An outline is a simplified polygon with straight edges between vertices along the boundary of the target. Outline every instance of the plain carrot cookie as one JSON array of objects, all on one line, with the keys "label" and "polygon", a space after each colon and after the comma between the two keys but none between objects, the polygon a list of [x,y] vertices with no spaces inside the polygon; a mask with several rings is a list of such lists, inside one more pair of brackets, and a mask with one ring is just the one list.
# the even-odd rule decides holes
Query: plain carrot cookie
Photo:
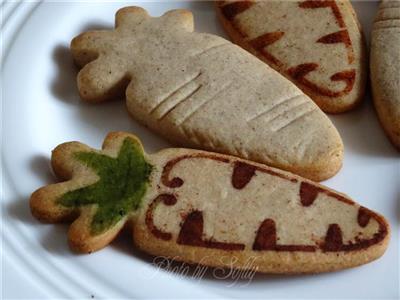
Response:
[{"label": "plain carrot cookie", "polygon": [[135,136],[117,131],[108,135],[103,143],[103,150],[99,151],[77,142],[60,144],[52,153],[52,165],[57,177],[66,181],[41,188],[32,194],[30,201],[31,211],[36,218],[46,222],[73,221],[68,234],[71,249],[81,252],[90,252],[98,250],[109,244],[128,222],[132,225],[134,243],[143,251],[181,261],[219,267],[249,268],[268,273],[311,273],[332,271],[364,264],[378,258],[384,253],[389,241],[389,225],[382,216],[354,202],[347,196],[290,173],[231,156],[191,149],[167,149],[151,155],[145,153],[139,140]]},{"label": "plain carrot cookie", "polygon": [[400,1],[382,1],[380,6],[372,28],[370,62],[373,97],[376,110],[382,125],[389,138],[395,147],[400,150]]},{"label": "plain carrot cookie", "polygon": [[315,101],[322,110],[329,113],[338,113],[350,110],[361,101],[364,95],[366,80],[366,58],[364,41],[357,18],[351,4],[348,0],[335,1],[323,0],[308,0],[304,1],[217,1],[216,10],[224,28],[232,40],[258,57],[293,82]]},{"label": "plain carrot cookie", "polygon": [[126,92],[127,108],[134,118],[175,143],[187,147],[204,149],[235,155],[284,169],[318,181],[331,177],[340,169],[343,155],[343,146],[339,134],[324,113],[298,88],[274,70],[246,51],[224,39],[214,35],[193,32],[193,15],[187,10],[170,11],[158,18],[151,18],[144,9],[137,7],[126,7],[116,13],[116,29],[112,31],[95,31],[83,33],[72,40],[71,49],[75,62],[84,68],[78,73],[78,85],[81,97],[84,101],[97,102],[115,97]]}]

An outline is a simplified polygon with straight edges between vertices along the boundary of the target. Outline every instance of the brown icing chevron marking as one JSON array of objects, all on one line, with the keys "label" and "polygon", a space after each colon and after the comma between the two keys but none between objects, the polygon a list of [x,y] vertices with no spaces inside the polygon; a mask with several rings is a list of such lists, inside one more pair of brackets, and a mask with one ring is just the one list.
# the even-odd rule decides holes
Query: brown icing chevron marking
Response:
[{"label": "brown icing chevron marking", "polygon": [[[343,244],[342,237],[342,232],[340,226],[336,224],[330,224],[327,233],[324,244],[320,246],[323,251],[350,251],[363,249],[379,243],[388,234],[387,225],[380,216],[373,212],[361,206],[358,215],[357,220],[360,226],[363,227],[367,226],[367,219],[373,218],[378,222],[379,226],[379,231],[370,239],[360,240],[362,239],[356,239],[356,242],[349,242],[349,244]],[[365,226],[360,225],[365,223]]]},{"label": "brown icing chevron marking", "polygon": [[370,220],[371,216],[366,208],[365,208],[361,206],[359,209],[357,218],[358,222],[358,224],[362,227],[366,227],[368,224]]},{"label": "brown icing chevron marking", "polygon": [[262,35],[258,37],[251,40],[250,43],[254,48],[258,50],[262,50],[265,47],[274,43],[283,37],[284,33],[285,32],[276,31],[278,32],[269,32]]},{"label": "brown icing chevron marking", "polygon": [[318,39],[317,42],[319,43],[328,44],[343,43],[345,46],[347,50],[348,54],[348,60],[349,64],[353,63],[354,59],[354,54],[352,46],[350,37],[347,30],[345,29],[324,36]]},{"label": "brown icing chevron marking", "polygon": [[331,0],[308,0],[299,3],[299,7],[302,8],[308,9],[327,8],[331,8],[332,11],[339,26],[342,28],[346,27],[341,13],[335,1]]},{"label": "brown icing chevron marking", "polygon": [[313,203],[317,197],[319,192],[320,192],[320,188],[306,182],[302,182],[300,186],[300,194],[301,204],[306,207],[307,207],[313,204]]},{"label": "brown icing chevron marking", "polygon": [[210,155],[211,154],[196,153],[198,154],[188,155],[184,155],[176,158],[167,162],[168,163],[164,166],[163,171],[161,177],[161,182],[166,186],[172,188],[176,188],[182,186],[184,182],[181,178],[177,177],[172,178],[170,181],[169,176],[169,175],[175,165],[181,161],[187,159],[202,158],[211,159],[222,162],[227,163],[229,163],[229,159],[223,157]]},{"label": "brown icing chevron marking", "polygon": [[327,190],[322,190],[321,188],[320,192],[322,192],[328,196],[336,198],[337,200],[345,203],[351,205],[355,205],[355,203],[347,198],[337,193],[335,193],[331,191]]},{"label": "brown icing chevron marking", "polygon": [[[166,186],[172,188],[176,188],[182,186],[184,182],[181,178],[177,177],[170,179],[170,173],[176,164],[183,160],[188,159],[211,159],[219,162],[226,163],[230,163],[230,160],[228,158],[204,153],[198,153],[191,155],[184,155],[176,158],[167,162],[163,169],[161,177],[161,182]],[[272,170],[266,169],[258,166],[254,166],[255,170],[275,176],[288,180],[292,182],[297,182],[297,179],[291,178],[287,175],[281,174]]]},{"label": "brown icing chevron marking", "polygon": [[279,60],[265,49],[264,48],[274,43],[282,38],[284,34],[284,32],[276,31],[278,32],[269,32],[262,35],[249,41],[250,45],[255,49],[258,51],[262,52],[262,53],[265,57],[267,59],[273,63],[280,66],[283,64]]},{"label": "brown icing chevron marking", "polygon": [[225,17],[230,21],[231,21],[239,14],[245,11],[255,4],[251,1],[235,1],[237,2],[230,3],[221,7],[222,12]]},{"label": "brown icing chevron marking", "polygon": [[244,244],[236,243],[227,243],[208,240],[203,240],[203,215],[201,211],[195,210],[188,215],[182,225],[177,241],[178,244],[194,246],[210,248],[215,248],[225,250],[244,250],[245,246]]},{"label": "brown icing chevron marking", "polygon": [[352,70],[347,70],[336,73],[329,78],[333,81],[343,81],[346,83],[346,87],[341,91],[343,92],[339,92],[340,95],[345,94],[351,91],[353,87],[355,80],[355,78],[356,74],[354,69],[350,69]]},{"label": "brown icing chevron marking", "polygon": [[[307,74],[317,69],[319,65],[315,63],[305,63],[292,67],[286,70],[286,73],[296,81],[312,91],[328,97],[339,97],[348,94],[353,88],[355,81],[355,69],[338,72],[329,78],[333,81],[344,81],[347,85],[340,91],[336,91],[319,85],[310,80],[305,78]],[[354,49],[341,12],[336,2],[332,0],[309,0],[299,2],[299,8],[310,9],[326,8],[331,9],[337,23],[342,30],[328,34],[318,39],[316,42],[326,44],[330,44],[343,43],[346,47],[348,63],[353,64],[355,59]],[[268,32],[248,41],[249,45],[263,56],[267,62],[281,68],[285,68],[285,63],[278,58],[265,48],[279,40],[286,34],[280,30],[275,32]],[[250,8],[254,3],[250,1],[237,1],[225,5],[221,4],[219,6],[224,16],[231,24],[235,29],[243,38],[247,38],[247,32],[244,32],[240,27],[235,17]]]},{"label": "brown icing chevron marking", "polygon": [[[345,29],[337,32],[326,35],[317,40],[317,42],[322,43],[328,44],[339,43],[344,43],[346,47],[349,65],[354,62],[354,53],[350,37],[347,30]],[[335,1],[331,0],[310,0],[308,1],[304,1],[299,3],[299,7],[307,9],[327,8],[331,8],[332,11],[338,24],[342,28],[346,28],[346,24],[344,22],[343,17],[338,6]]]},{"label": "brown icing chevron marking", "polygon": [[258,230],[253,246],[253,250],[260,251],[264,250],[285,251],[297,251],[312,252],[316,251],[317,247],[310,245],[277,245],[277,239],[276,226],[274,220],[270,219],[265,219],[261,224]]},{"label": "brown icing chevron marking", "polygon": [[235,162],[232,177],[232,184],[234,188],[239,189],[243,189],[250,181],[255,174],[256,169],[257,168],[253,166],[243,162],[237,161],[239,162]]},{"label": "brown icing chevron marking", "polygon": [[332,97],[338,97],[346,94],[350,92],[354,86],[355,78],[355,71],[354,69],[342,71],[334,74],[329,78],[333,81],[344,81],[346,84],[345,88],[340,91],[336,92],[330,89],[322,87],[305,78],[306,75],[311,72],[318,68],[318,64],[312,63],[304,63],[288,69],[287,72],[291,77],[307,87],[312,90],[325,96]]},{"label": "brown icing chevron marking", "polygon": [[147,210],[145,220],[147,227],[152,234],[158,238],[162,239],[163,240],[169,240],[173,237],[170,233],[164,232],[160,230],[154,225],[153,218],[153,212],[155,208],[158,204],[159,202],[163,202],[166,205],[171,206],[175,204],[176,204],[177,200],[175,196],[171,194],[161,194],[152,201]]},{"label": "brown icing chevron marking", "polygon": [[325,242],[323,246],[323,250],[326,251],[339,251],[342,249],[343,245],[342,236],[342,232],[340,226],[337,224],[330,224],[325,238]]},{"label": "brown icing chevron marking", "polygon": [[274,250],[276,246],[277,237],[276,230],[275,222],[271,219],[265,219],[261,224],[258,230],[253,246],[253,250]]},{"label": "brown icing chevron marking", "polygon": [[309,73],[313,71],[318,68],[318,64],[314,63],[304,63],[291,68],[287,70],[288,74],[292,77],[297,80],[301,80],[303,78]]},{"label": "brown icing chevron marking", "polygon": [[339,43],[343,43],[347,46],[350,46],[351,44],[350,38],[347,30],[345,29],[344,29],[324,36],[317,40],[317,42],[322,43],[328,44]]}]

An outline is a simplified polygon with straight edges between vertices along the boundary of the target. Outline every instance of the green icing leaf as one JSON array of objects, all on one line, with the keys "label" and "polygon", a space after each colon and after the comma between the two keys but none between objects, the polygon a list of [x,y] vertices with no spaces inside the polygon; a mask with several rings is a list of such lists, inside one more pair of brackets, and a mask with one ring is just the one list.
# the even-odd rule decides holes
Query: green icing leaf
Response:
[{"label": "green icing leaf", "polygon": [[98,204],[97,210],[91,223],[91,234],[98,234],[104,232],[115,224],[130,212],[139,208],[143,197],[146,191],[152,166],[146,162],[141,148],[133,139],[126,138],[123,143],[117,158],[112,158],[106,155],[93,152],[80,152],[74,153],[74,158],[85,164],[96,172],[100,179],[95,183],[89,186],[68,192],[58,199],[58,203],[67,207],[77,207],[92,204]]}]

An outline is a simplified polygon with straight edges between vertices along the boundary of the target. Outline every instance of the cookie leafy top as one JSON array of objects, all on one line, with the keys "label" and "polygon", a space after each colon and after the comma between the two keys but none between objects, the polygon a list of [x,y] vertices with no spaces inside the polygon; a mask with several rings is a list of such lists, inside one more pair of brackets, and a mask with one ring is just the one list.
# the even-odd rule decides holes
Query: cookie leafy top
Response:
[{"label": "cookie leafy top", "polygon": [[99,180],[95,183],[86,187],[80,188],[66,193],[58,199],[58,203],[64,206],[73,208],[93,204],[97,204],[97,210],[91,222],[91,234],[95,235],[102,233],[114,225],[126,215],[140,207],[141,201],[147,189],[150,174],[153,167],[145,160],[141,147],[133,140],[125,137],[117,157],[115,158],[102,154],[94,152],[77,152],[72,155],[76,160],[84,164],[90,168],[99,176]]}]

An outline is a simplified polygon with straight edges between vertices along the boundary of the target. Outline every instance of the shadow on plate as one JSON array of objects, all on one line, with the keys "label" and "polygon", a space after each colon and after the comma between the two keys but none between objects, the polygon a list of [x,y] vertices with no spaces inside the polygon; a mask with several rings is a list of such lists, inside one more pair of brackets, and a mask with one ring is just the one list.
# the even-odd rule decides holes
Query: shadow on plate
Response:
[{"label": "shadow on plate", "polygon": [[129,256],[134,257],[141,260],[151,264],[154,258],[154,257],[149,254],[146,253],[137,248],[134,244],[132,234],[132,229],[127,227],[126,226],[119,234],[116,238],[110,245],[110,247],[117,251],[125,254]]},{"label": "shadow on plate", "polygon": [[23,199],[19,198],[12,201],[11,201],[9,205],[7,206],[6,211],[9,216],[10,217],[20,222],[22,222],[31,225],[37,225],[38,223],[34,217],[32,215],[30,211],[29,202],[29,198],[28,198]]},{"label": "shadow on plate", "polygon": [[40,242],[43,248],[47,251],[53,254],[64,256],[80,255],[70,250],[68,243],[67,235],[69,226],[69,224],[42,224],[42,226],[51,226],[50,230],[43,236]]},{"label": "shadow on plate", "polygon": [[213,2],[207,1],[192,1],[188,3],[188,9],[192,11],[193,12],[206,12],[206,13],[210,12],[210,8],[212,9],[214,4]]},{"label": "shadow on plate", "polygon": [[78,72],[78,68],[74,65],[72,57],[69,48],[65,45],[59,45],[54,49],[53,54],[53,60],[57,67],[57,74],[51,85],[51,91],[54,96],[63,101],[69,103],[75,102],[79,99],[77,98],[78,92],[76,84],[76,76]]},{"label": "shadow on plate", "polygon": [[[230,40],[228,36],[225,32],[214,10],[214,3],[211,1],[193,1],[188,3],[188,9],[192,11],[194,16],[195,31],[200,32],[214,34],[224,38]],[[204,19],[207,19],[207,22],[204,22]]]},{"label": "shadow on plate", "polygon": [[383,157],[391,158],[400,157],[400,155],[389,141],[386,136],[380,124],[373,106],[369,90],[367,92],[364,101],[355,109],[349,112],[337,115],[328,115],[333,122],[341,135],[345,149],[351,149],[351,151],[361,155],[380,158]]},{"label": "shadow on plate", "polygon": [[11,202],[11,203],[7,208],[7,212],[10,217],[29,225],[44,229],[43,227],[51,227],[50,229],[40,241],[43,248],[50,252],[55,253],[59,255],[66,255],[71,254],[67,244],[67,229],[69,227],[65,224],[47,224],[41,223],[33,217],[30,211],[29,204],[29,199],[16,199],[16,200]]},{"label": "shadow on plate", "polygon": [[[11,201],[6,210],[10,217],[22,222],[30,224],[38,224],[35,220],[30,211],[29,204],[29,197],[24,199],[16,199],[13,201]],[[55,178],[51,171],[50,162],[49,158],[42,155],[34,155],[30,161],[29,166],[32,171],[39,176],[41,180],[47,184],[53,183],[55,182]]]},{"label": "shadow on plate", "polygon": [[[66,242],[67,230],[67,224],[44,224],[35,219],[31,213],[29,203],[29,196],[23,199],[16,199],[7,206],[7,212],[9,216],[19,222],[25,223],[31,226],[42,227],[51,227],[48,233],[40,241],[41,245],[47,250],[51,252],[64,255],[68,253],[69,250]],[[34,155],[28,164],[30,168],[40,179],[45,184],[49,184],[56,183],[56,179],[51,170],[50,160],[48,157],[41,155]]]},{"label": "shadow on plate", "polygon": [[[74,64],[72,56],[68,45],[58,45],[53,51],[52,57],[54,62],[56,65],[58,73],[52,83],[51,88],[52,94],[57,98],[70,103],[77,102],[79,99],[78,94],[78,90],[76,84],[76,78],[78,71],[78,67]],[[89,23],[83,27],[80,31],[81,32],[96,30],[110,30],[110,27],[102,23]],[[71,36],[71,40],[75,37]]]},{"label": "shadow on plate", "polygon": [[48,184],[56,182],[56,178],[51,169],[50,152],[48,157],[44,155],[36,155],[31,158],[30,163],[30,168],[34,173],[38,175],[42,181]]}]

